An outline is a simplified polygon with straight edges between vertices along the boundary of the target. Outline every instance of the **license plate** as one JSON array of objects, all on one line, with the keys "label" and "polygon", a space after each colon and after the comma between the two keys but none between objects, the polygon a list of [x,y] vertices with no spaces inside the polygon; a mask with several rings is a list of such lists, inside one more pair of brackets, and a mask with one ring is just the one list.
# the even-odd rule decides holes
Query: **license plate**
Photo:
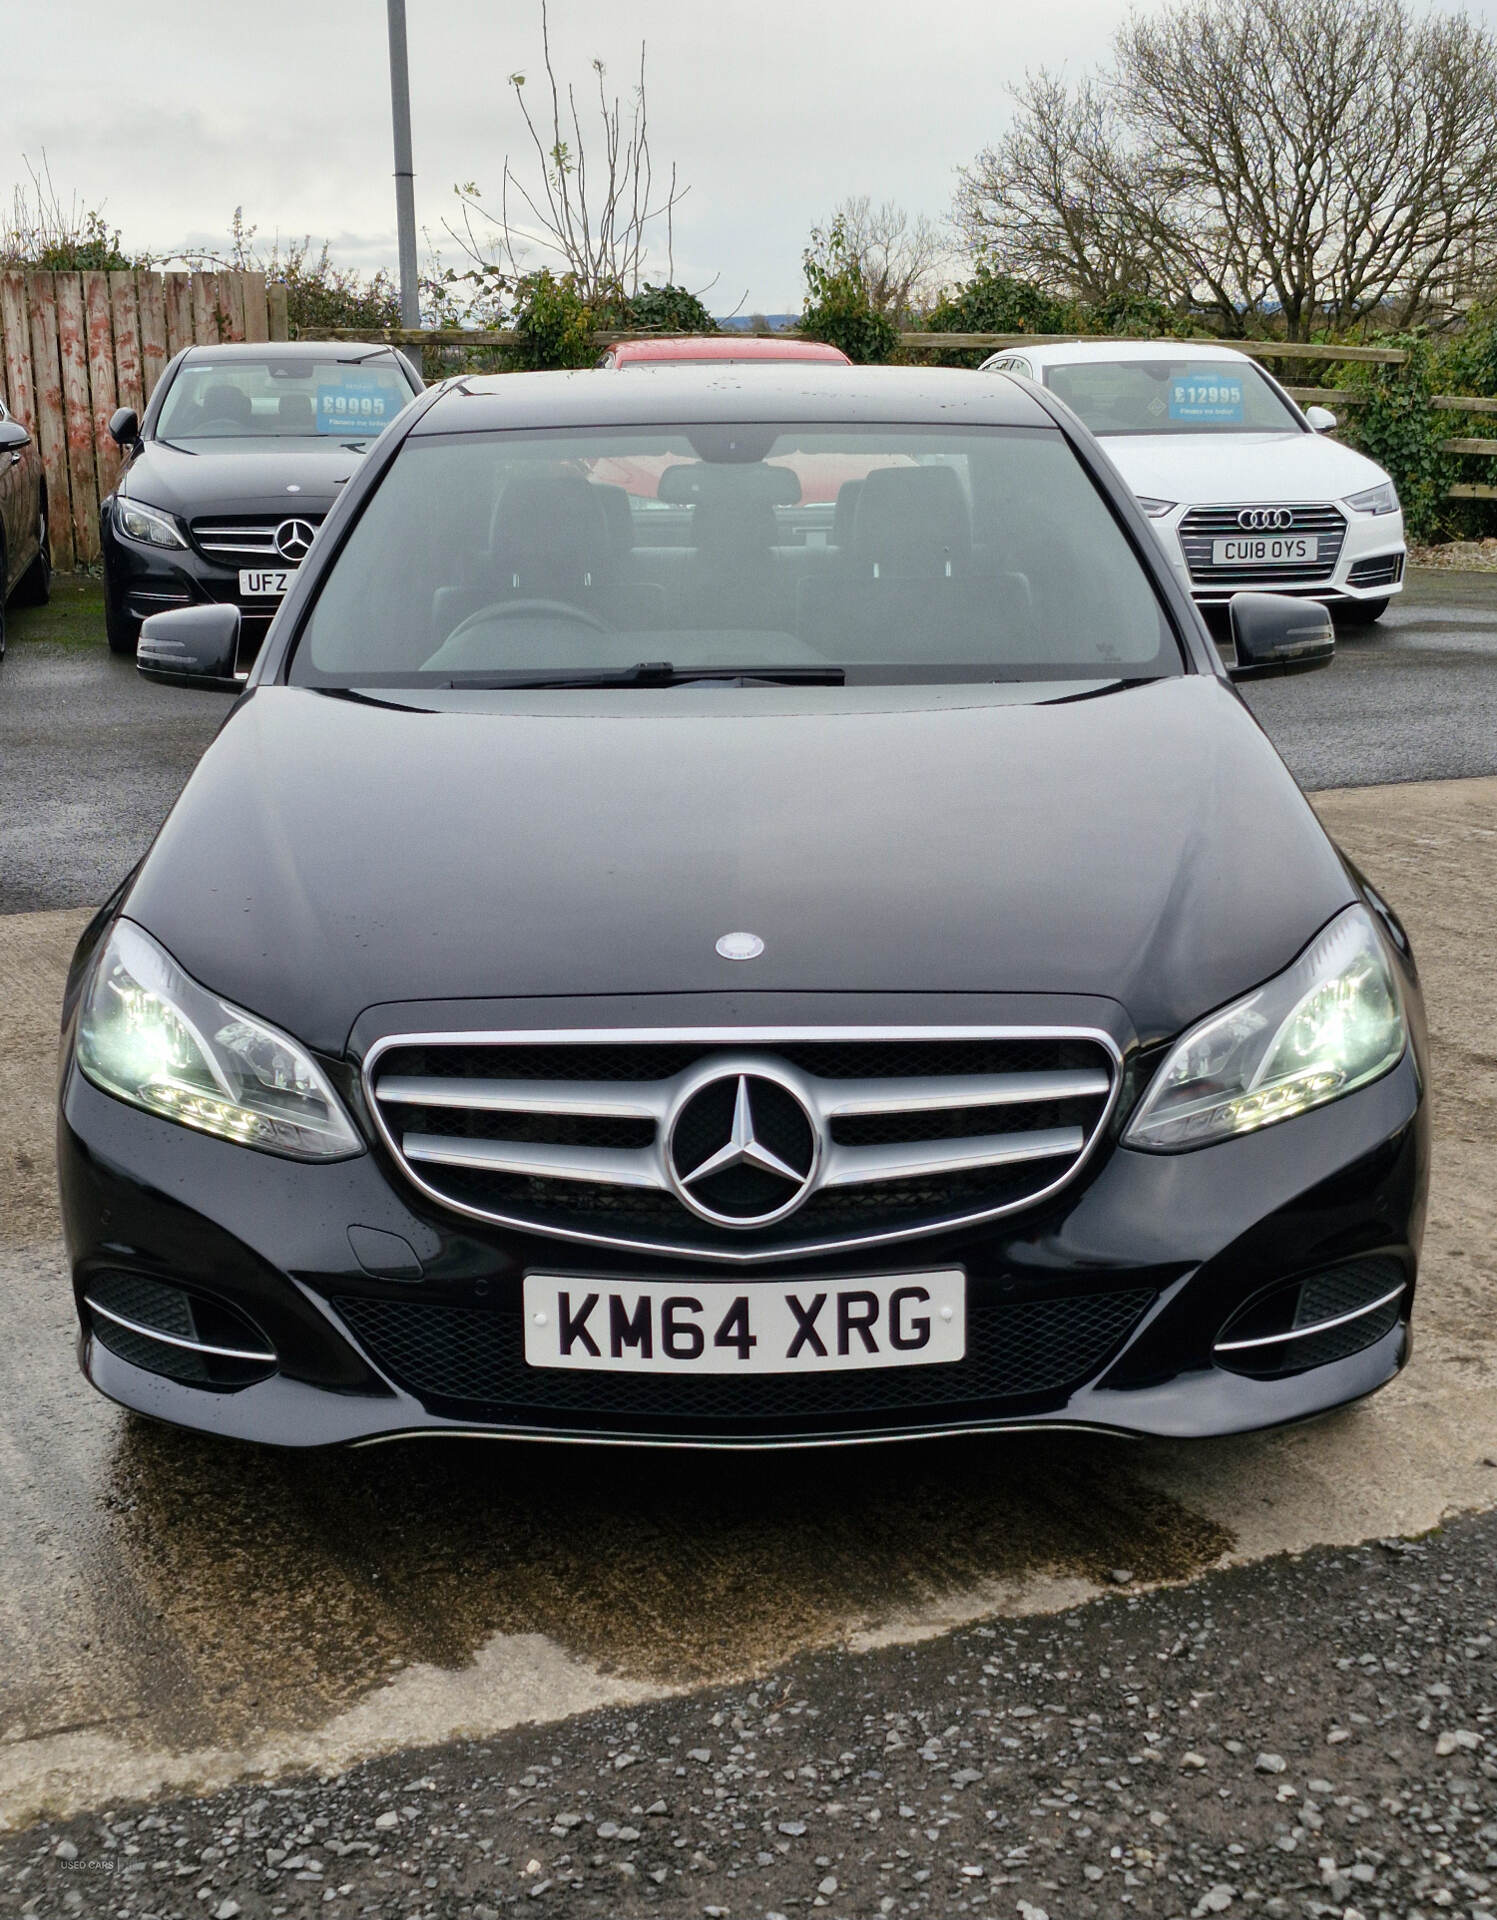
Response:
[{"label": "license plate", "polygon": [[1212,561],[1215,566],[1270,565],[1295,565],[1315,562],[1319,553],[1317,536],[1264,535],[1218,539],[1213,542]]},{"label": "license plate", "polygon": [[278,568],[259,568],[239,570],[239,590],[241,595],[247,597],[282,597],[288,591],[296,569]]},{"label": "license plate", "polygon": [[685,1278],[660,1282],[619,1281],[531,1272],[524,1281],[525,1357],[531,1367],[687,1374],[760,1374],[813,1373],[959,1362],[965,1354],[965,1274],[960,1268],[894,1276],[739,1284]]}]

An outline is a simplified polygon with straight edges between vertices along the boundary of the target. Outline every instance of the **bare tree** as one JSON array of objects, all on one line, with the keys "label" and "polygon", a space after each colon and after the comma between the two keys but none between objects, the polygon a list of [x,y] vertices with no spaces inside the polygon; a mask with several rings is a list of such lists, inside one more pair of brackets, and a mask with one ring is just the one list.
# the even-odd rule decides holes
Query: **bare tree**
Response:
[{"label": "bare tree", "polygon": [[658,234],[662,237],[665,280],[673,279],[674,212],[689,189],[678,186],[676,166],[657,190],[648,133],[644,42],[640,48],[638,81],[628,108],[606,90],[604,62],[596,58],[590,63],[597,90],[595,133],[588,135],[574,85],[558,82],[551,50],[546,0],[542,0],[541,19],[545,87],[542,109],[533,113],[525,95],[526,75],[518,71],[508,77],[532,148],[531,165],[519,168],[505,156],[498,213],[484,205],[479,187],[472,181],[455,189],[463,209],[459,225],[446,228],[484,275],[518,277],[532,251],[541,255],[538,263],[572,276],[582,297],[590,301],[616,290],[632,295],[637,291]]},{"label": "bare tree", "polygon": [[1226,332],[1277,312],[1292,339],[1325,326],[1344,330],[1376,316],[1397,327],[1445,315],[1473,272],[1490,272],[1497,251],[1497,39],[1464,16],[1418,14],[1402,0],[1182,0],[1162,12],[1132,15],[1114,38],[1112,66],[1071,86],[1044,72],[1025,81],[1010,130],[961,174],[955,214],[966,240],[1054,291],[1094,298],[1111,287],[1212,310]]},{"label": "bare tree", "polygon": [[934,297],[944,276],[950,248],[941,230],[924,214],[913,216],[892,200],[874,206],[868,194],[845,198],[834,210],[829,226],[840,221],[850,253],[857,258],[873,309],[896,320],[913,314]]}]

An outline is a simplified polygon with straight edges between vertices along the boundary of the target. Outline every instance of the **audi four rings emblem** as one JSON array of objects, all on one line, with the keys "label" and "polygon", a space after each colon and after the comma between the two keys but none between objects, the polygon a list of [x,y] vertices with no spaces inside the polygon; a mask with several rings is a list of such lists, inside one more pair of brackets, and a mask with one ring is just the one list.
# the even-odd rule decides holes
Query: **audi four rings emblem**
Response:
[{"label": "audi four rings emblem", "polygon": [[293,564],[299,564],[309,551],[316,529],[306,520],[292,518],[284,521],[276,528],[273,538],[274,549],[282,558]]},{"label": "audi four rings emblem", "polygon": [[1293,523],[1293,511],[1288,508],[1259,507],[1242,509],[1237,516],[1237,523],[1244,531],[1280,531],[1289,529]]}]

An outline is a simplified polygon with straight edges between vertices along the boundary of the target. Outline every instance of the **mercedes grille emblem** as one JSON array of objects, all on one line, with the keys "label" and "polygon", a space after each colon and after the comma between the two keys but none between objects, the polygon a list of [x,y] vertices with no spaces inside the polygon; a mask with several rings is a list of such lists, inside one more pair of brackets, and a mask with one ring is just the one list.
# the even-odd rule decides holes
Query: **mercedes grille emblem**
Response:
[{"label": "mercedes grille emblem", "polygon": [[300,564],[311,547],[316,530],[308,521],[293,518],[283,521],[275,530],[273,541],[276,552],[284,559],[293,564]]},{"label": "mercedes grille emblem", "polygon": [[816,1124],[801,1097],[785,1082],[766,1073],[727,1069],[698,1084],[685,1098],[669,1126],[665,1155],[667,1171],[678,1198],[700,1217],[717,1225],[739,1228],[761,1228],[793,1212],[807,1198],[819,1165],[822,1147]]},{"label": "mercedes grille emblem", "polygon": [[1293,511],[1288,508],[1257,507],[1242,509],[1237,516],[1237,523],[1244,531],[1280,531],[1289,529],[1293,523]]}]

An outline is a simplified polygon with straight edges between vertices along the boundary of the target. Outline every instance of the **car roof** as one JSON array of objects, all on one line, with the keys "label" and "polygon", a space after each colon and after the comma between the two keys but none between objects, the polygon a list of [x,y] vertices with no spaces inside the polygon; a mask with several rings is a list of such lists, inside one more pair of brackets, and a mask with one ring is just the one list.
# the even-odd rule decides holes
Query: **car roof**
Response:
[{"label": "car roof", "polygon": [[1224,342],[1189,340],[1141,340],[1091,339],[1029,347],[1017,342],[1001,350],[1004,356],[1020,355],[1035,365],[1048,366],[1084,362],[1143,361],[1154,360],[1219,362],[1226,360],[1249,362],[1252,358]]},{"label": "car roof", "polygon": [[271,358],[287,361],[339,359],[350,363],[380,356],[398,357],[395,348],[389,344],[352,341],[322,341],[300,339],[293,341],[225,342],[217,344],[194,344],[185,349],[184,358],[188,360],[262,359]]},{"label": "car roof", "polygon": [[850,365],[847,355],[828,343],[797,339],[776,339],[728,333],[716,336],[694,336],[617,342],[612,350],[619,363],[714,361],[819,362]]},{"label": "car roof", "polygon": [[823,362],[753,366],[708,363],[694,366],[677,364],[641,367],[629,382],[597,379],[595,370],[460,377],[448,383],[412,424],[412,435],[482,430],[758,422],[1054,427],[1055,421],[1035,397],[1005,373],[975,374],[967,370],[844,366]]}]

